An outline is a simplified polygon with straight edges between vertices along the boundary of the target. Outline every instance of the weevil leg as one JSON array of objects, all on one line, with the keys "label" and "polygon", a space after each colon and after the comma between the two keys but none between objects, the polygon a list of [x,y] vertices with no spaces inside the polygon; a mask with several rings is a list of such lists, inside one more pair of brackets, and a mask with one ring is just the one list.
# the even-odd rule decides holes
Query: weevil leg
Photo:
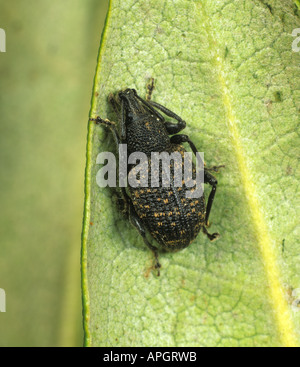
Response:
[{"label": "weevil leg", "polygon": [[123,101],[121,101],[121,105],[117,100],[117,97],[113,94],[111,93],[108,98],[109,103],[112,105],[114,112],[118,115],[116,116],[121,116],[120,127],[119,144],[126,141],[126,134],[125,115],[125,110]]},{"label": "weevil leg", "polygon": [[175,135],[171,137],[170,142],[176,144],[180,144],[185,143],[185,142],[189,144],[192,150],[196,157],[198,155],[195,153],[198,153],[196,146],[194,144],[190,139],[188,135],[182,134],[178,134],[180,135]]},{"label": "weevil leg", "polygon": [[150,104],[154,107],[158,109],[162,112],[169,117],[173,118],[177,121],[186,123],[185,122],[181,117],[176,114],[175,113],[164,106],[158,103],[153,101],[149,101]]},{"label": "weevil leg", "polygon": [[98,116],[95,118],[91,118],[88,120],[93,121],[98,125],[102,125],[109,128],[113,135],[115,141],[117,145],[121,143],[120,136],[115,122],[111,121],[107,119],[103,119]]},{"label": "weevil leg", "polygon": [[110,93],[108,97],[108,100],[111,105],[112,105],[114,111],[118,116],[120,113],[120,106],[118,102],[117,103],[116,98],[113,93]]},{"label": "weevil leg", "polygon": [[150,80],[148,84],[147,85],[146,101],[148,101],[148,103],[151,99],[154,88],[155,88],[154,83],[154,78],[150,78]]},{"label": "weevil leg", "polygon": [[[107,119],[103,119],[98,116],[95,118],[90,118],[90,121],[94,121],[96,125],[103,125],[108,128],[109,128],[113,135],[115,141],[117,145],[121,144],[121,139],[115,122],[111,121]],[[123,212],[126,216],[129,213],[130,199],[126,191],[125,187],[121,187],[121,192],[122,196],[121,200],[123,200],[124,208],[123,207]]]},{"label": "weevil leg", "polygon": [[218,165],[220,166],[216,166],[210,167],[209,168],[207,167],[204,168],[208,171],[212,171],[218,173],[220,168],[224,168],[226,166],[224,165]]},{"label": "weevil leg", "polygon": [[193,152],[196,157],[198,161],[199,167],[204,167],[205,163],[203,162],[201,157],[198,152],[196,147],[194,144],[187,135],[183,134],[178,134],[180,135],[175,135],[171,137],[170,141],[172,142],[170,143],[177,144],[188,143]]},{"label": "weevil leg", "polygon": [[121,191],[121,198],[119,195],[118,200],[119,198],[118,206],[124,216],[128,218],[129,214],[129,211],[131,200],[126,191],[125,187],[120,187]]},{"label": "weevil leg", "polygon": [[152,114],[161,121],[164,122],[165,122],[165,120],[164,118],[152,105],[153,102],[147,101],[142,98],[138,95],[136,93],[136,98],[147,108],[150,114]]},{"label": "weevil leg", "polygon": [[150,101],[151,106],[152,106],[159,110],[169,117],[174,118],[177,122],[177,123],[166,121],[165,120],[165,124],[168,134],[171,135],[176,134],[183,130],[186,126],[186,122],[179,116],[172,111],[171,111],[167,108],[156,102]]},{"label": "weevil leg", "polygon": [[210,234],[207,230],[205,226],[203,226],[202,229],[203,229],[203,233],[206,234],[210,241],[214,241],[220,237],[219,233],[216,233]]},{"label": "weevil leg", "polygon": [[[221,166],[216,166],[209,168],[204,167],[204,183],[206,184],[210,184],[212,187],[208,200],[206,210],[206,214],[205,221],[206,225],[208,225],[208,221],[211,209],[215,195],[217,186],[217,180],[209,171],[213,171],[217,172],[218,167],[219,168],[224,167],[223,165]],[[190,146],[193,152],[199,160],[200,159],[202,158],[198,155],[196,155],[197,151],[197,150],[194,144],[187,135],[181,134],[179,135],[175,135],[171,137],[171,143],[180,144],[185,142],[189,143]],[[200,163],[200,167],[203,166],[203,162],[198,162]]]},{"label": "weevil leg", "polygon": [[[140,97],[141,96],[136,96],[144,106],[148,108],[149,112],[153,113],[153,115],[160,119],[165,124],[168,134],[171,135],[176,134],[182,130],[186,127],[186,123],[181,117],[177,115],[172,111],[160,104],[151,100],[152,95],[154,88],[154,80],[152,77],[147,85],[147,91],[145,100]],[[177,123],[166,121],[165,122],[165,118],[156,110],[159,110],[169,117],[174,118],[177,122]]]},{"label": "weevil leg", "polygon": [[146,237],[146,233],[144,228],[143,223],[141,223],[140,219],[137,215],[132,205],[130,207],[129,218],[131,222],[136,228],[142,237],[144,241],[144,242],[153,253],[154,255],[155,260],[155,264],[154,266],[157,271],[158,277],[160,274],[160,270],[161,264],[159,263],[158,256],[158,249],[149,242]]},{"label": "weevil leg", "polygon": [[121,103],[121,107],[120,122],[121,140],[121,141],[126,143],[126,127],[125,110],[124,102],[122,99]]},{"label": "weevil leg", "polygon": [[212,187],[208,200],[206,208],[206,212],[205,221],[206,225],[208,225],[208,221],[210,213],[215,195],[217,187],[218,182],[216,178],[205,168],[204,169],[204,183],[209,184],[212,186]]},{"label": "weevil leg", "polygon": [[[217,185],[217,180],[205,167],[204,170],[204,183],[209,183],[212,187],[208,200],[206,208],[205,225],[208,226],[208,221],[213,202],[215,196]],[[206,234],[210,241],[214,241],[220,237],[219,233],[216,233],[210,234],[207,230],[205,226],[202,227],[204,233]]]},{"label": "weevil leg", "polygon": [[176,134],[183,130],[186,126],[186,122],[182,120],[175,123],[167,121],[165,122],[165,126],[168,133],[170,135]]}]

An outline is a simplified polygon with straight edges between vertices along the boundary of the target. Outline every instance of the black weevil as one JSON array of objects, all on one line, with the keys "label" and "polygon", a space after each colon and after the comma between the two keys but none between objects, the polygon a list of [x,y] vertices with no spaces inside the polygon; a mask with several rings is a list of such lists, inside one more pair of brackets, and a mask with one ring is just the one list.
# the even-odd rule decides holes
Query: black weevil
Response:
[{"label": "black weevil", "polygon": [[[217,179],[209,172],[225,166],[219,166],[210,168],[204,167],[204,183],[209,183],[212,187],[206,206],[204,192],[198,199],[186,197],[187,188],[183,179],[181,187],[175,187],[174,182],[174,167],[171,162],[170,173],[170,187],[165,187],[160,183],[158,187],[128,187],[128,191],[122,186],[121,190],[125,211],[131,222],[142,236],[145,243],[155,255],[155,267],[160,275],[159,269],[161,266],[158,259],[158,249],[149,242],[146,236],[147,229],[155,240],[167,251],[175,251],[185,248],[191,244],[201,230],[213,241],[219,237],[218,233],[209,234],[207,230],[209,216],[216,191]],[[150,168],[151,152],[158,152],[179,152],[183,156],[185,150],[181,143],[188,143],[195,156],[198,150],[188,136],[183,134],[175,135],[186,127],[186,122],[173,112],[158,103],[151,101],[151,95],[154,88],[154,79],[147,86],[148,92],[145,100],[138,95],[135,89],[128,89],[118,92],[115,96],[111,94],[109,100],[120,119],[120,132],[114,122],[98,117],[89,119],[107,127],[112,131],[117,144],[127,144],[128,155],[134,152],[142,152],[147,155]],[[176,121],[176,122],[166,121],[158,110]],[[128,176],[136,168],[132,164],[128,169]],[[195,167],[193,163],[193,171],[195,174]]]}]

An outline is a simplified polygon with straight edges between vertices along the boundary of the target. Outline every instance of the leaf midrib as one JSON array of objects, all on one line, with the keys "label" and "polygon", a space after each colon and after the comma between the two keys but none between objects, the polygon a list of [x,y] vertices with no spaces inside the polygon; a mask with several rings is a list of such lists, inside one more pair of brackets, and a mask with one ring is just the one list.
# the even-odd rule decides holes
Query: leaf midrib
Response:
[{"label": "leaf midrib", "polygon": [[210,19],[206,12],[205,5],[198,2],[195,5],[200,7],[206,21],[206,26],[210,47],[214,46],[213,52],[215,64],[216,76],[219,83],[225,111],[227,127],[229,132],[236,156],[236,159],[240,173],[241,183],[245,194],[249,209],[254,225],[255,232],[270,290],[271,303],[273,307],[278,332],[283,346],[290,347],[295,347],[299,346],[298,341],[292,320],[290,312],[284,293],[284,289],[280,281],[281,277],[276,258],[272,245],[274,242],[270,233],[263,214],[263,210],[258,198],[256,186],[252,179],[253,176],[248,167],[247,160],[238,128],[239,121],[236,116],[233,105],[230,91],[227,86],[226,79],[226,75],[222,55],[217,42]]}]

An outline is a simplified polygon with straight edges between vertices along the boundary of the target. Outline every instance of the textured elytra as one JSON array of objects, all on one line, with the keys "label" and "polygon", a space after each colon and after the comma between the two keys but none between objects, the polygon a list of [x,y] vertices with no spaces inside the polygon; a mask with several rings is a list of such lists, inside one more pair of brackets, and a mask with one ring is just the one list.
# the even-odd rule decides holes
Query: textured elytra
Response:
[{"label": "textured elytra", "polygon": [[[148,187],[129,187],[129,190],[135,210],[150,233],[161,246],[167,250],[172,251],[182,249],[191,244],[198,234],[201,228],[205,223],[205,200],[202,188],[198,188],[200,193],[198,198],[187,198],[187,191],[195,192],[196,187],[187,187],[187,183],[184,179],[184,174],[192,178],[195,173],[195,168],[193,164],[193,172],[188,172],[185,166],[183,157],[185,150],[181,145],[170,144],[166,153],[180,152],[181,159],[181,164],[175,160],[171,160],[169,166],[164,168],[162,164],[155,168],[150,158],[145,164],[145,167],[138,167],[147,173],[147,181]],[[158,188],[153,187],[152,176],[158,177]],[[175,177],[180,174],[181,181],[180,185],[176,186]],[[129,174],[136,175],[137,173],[134,167]],[[164,177],[166,180],[165,186],[163,181]],[[140,177],[141,182],[144,179]],[[168,181],[165,177],[168,176]]]}]

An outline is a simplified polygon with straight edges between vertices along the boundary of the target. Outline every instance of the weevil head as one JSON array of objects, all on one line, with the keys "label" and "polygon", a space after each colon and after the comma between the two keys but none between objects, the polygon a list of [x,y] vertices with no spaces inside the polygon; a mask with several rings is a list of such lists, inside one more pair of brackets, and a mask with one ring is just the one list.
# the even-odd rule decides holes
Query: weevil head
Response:
[{"label": "weevil head", "polygon": [[129,88],[127,89],[119,92],[118,95],[121,105],[124,108],[125,120],[128,123],[132,122],[133,119],[138,117],[146,113],[146,111],[139,98],[135,89],[131,89]]}]

